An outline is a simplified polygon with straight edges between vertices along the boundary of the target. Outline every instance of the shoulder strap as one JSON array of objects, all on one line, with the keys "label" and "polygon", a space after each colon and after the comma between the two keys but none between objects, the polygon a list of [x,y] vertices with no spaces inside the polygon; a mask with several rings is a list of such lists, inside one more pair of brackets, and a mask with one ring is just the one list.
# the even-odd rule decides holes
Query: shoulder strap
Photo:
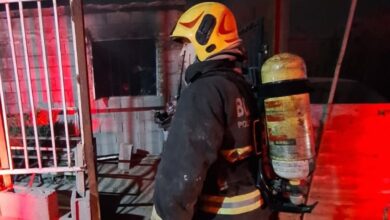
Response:
[{"label": "shoulder strap", "polygon": [[220,70],[217,72],[208,72],[208,73],[201,76],[198,78],[203,78],[215,76],[221,77],[226,79],[233,83],[237,87],[239,91],[243,96],[245,100],[247,106],[250,110],[253,119],[257,119],[259,116],[259,111],[257,103],[254,92],[251,87],[249,83],[242,77],[235,72],[231,69],[225,68],[222,73]]}]

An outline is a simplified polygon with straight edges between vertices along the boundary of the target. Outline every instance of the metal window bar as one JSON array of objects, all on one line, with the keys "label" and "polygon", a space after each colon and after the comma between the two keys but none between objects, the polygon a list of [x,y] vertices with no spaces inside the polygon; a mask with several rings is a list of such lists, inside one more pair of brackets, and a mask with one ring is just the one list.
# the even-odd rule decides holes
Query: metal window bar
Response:
[{"label": "metal window bar", "polygon": [[36,119],[35,104],[34,106],[33,92],[31,82],[31,78],[30,65],[29,61],[27,45],[26,36],[25,25],[24,20],[23,5],[21,1],[19,1],[19,6],[20,22],[22,33],[23,50],[24,54],[24,60],[25,62],[27,79],[28,91],[29,98],[31,111],[32,115],[31,116],[33,124],[33,130],[34,134],[36,151],[38,162],[38,167],[42,169],[41,151],[40,153],[39,145],[38,132]]},{"label": "metal window bar", "polygon": [[62,105],[64,117],[64,123],[66,140],[66,144],[68,156],[68,167],[72,166],[71,165],[70,149],[69,136],[68,124],[66,123],[68,122],[67,117],[67,112],[65,96],[64,75],[63,73],[62,58],[60,43],[59,30],[58,16],[57,9],[57,1],[53,0],[53,6],[55,31],[56,40],[57,56],[58,60],[59,70],[61,81],[60,86],[61,84],[61,89]]},{"label": "metal window bar", "polygon": [[[9,127],[6,110],[7,110],[6,101],[4,95],[3,81],[0,75],[0,99],[2,103],[2,107],[6,140],[7,154],[9,158],[9,167],[4,167],[0,169],[0,175],[13,174],[39,173],[52,172],[67,172],[71,171],[80,172],[84,170],[84,165],[81,163],[72,166],[70,144],[70,140],[80,140],[80,138],[71,138],[69,134],[68,115],[68,108],[66,103],[64,78],[62,62],[62,56],[60,44],[60,38],[58,17],[56,0],[52,0],[53,4],[53,12],[55,31],[55,39],[59,70],[59,75],[61,79],[61,94],[62,110],[65,132],[65,138],[59,138],[55,136],[52,102],[48,62],[48,58],[46,52],[46,39],[45,39],[41,0],[27,0],[30,2],[37,2],[39,28],[42,53],[43,66],[46,89],[46,95],[48,103],[48,107],[50,130],[50,138],[40,137],[38,133],[38,128],[35,108],[34,105],[34,92],[32,88],[31,79],[29,57],[27,46],[27,42],[25,24],[25,18],[23,12],[23,2],[28,2],[25,0],[0,0],[0,4],[5,4],[9,38],[12,58],[14,80],[16,85],[17,105],[19,113],[21,134],[22,146],[14,146],[11,142]],[[13,13],[11,17],[10,3],[17,3],[18,5],[21,29],[22,46],[25,69],[27,76],[28,96],[31,109],[34,133],[33,139],[35,143],[34,147],[28,145],[27,140],[31,137],[27,137],[26,123],[24,118],[20,80],[17,62],[14,35],[12,21]],[[23,150],[23,155],[19,156],[24,159],[25,166],[20,168],[15,168],[12,158],[18,156],[13,154],[12,150]],[[72,21],[72,35],[75,64],[75,69],[78,75],[77,49],[75,33],[75,25]],[[41,155],[41,151],[52,151],[53,163],[53,167],[43,167],[42,160],[50,157]],[[66,152],[67,167],[58,165],[57,152]],[[66,142],[66,149],[62,149],[56,146],[56,139]],[[84,144],[83,125],[78,118],[76,120],[79,124],[81,135],[81,142]],[[40,140],[48,140],[51,139],[51,147],[40,146]],[[38,160],[38,168],[32,168],[29,162],[30,159]],[[29,156],[28,151],[36,150],[36,156]],[[77,95],[80,97],[80,85],[77,83]],[[76,107],[76,117],[83,118]],[[80,105],[81,98],[77,98]]]},{"label": "metal window bar", "polygon": [[37,1],[38,14],[39,18],[39,24],[40,34],[41,46],[42,54],[44,69],[45,80],[46,90],[46,95],[48,103],[49,119],[51,138],[53,159],[54,167],[58,166],[56,149],[55,136],[54,130],[52,109],[51,94],[50,95],[51,87],[49,81],[48,65],[47,64],[46,45],[44,36],[43,23],[42,12],[41,1]]},{"label": "metal window bar", "polygon": [[[10,144],[8,128],[8,124],[6,114],[4,93],[3,86],[3,82],[1,74],[0,75],[0,92],[1,106],[3,114],[2,115],[4,126],[5,139],[6,141],[7,155],[9,159],[8,162],[8,168],[11,170],[13,170],[13,165],[11,149]],[[24,149],[22,146],[22,150]]]},{"label": "metal window bar", "polygon": [[64,172],[74,172],[81,171],[84,169],[81,167],[46,167],[44,168],[37,168],[19,169],[15,169],[11,172],[8,170],[0,170],[0,175],[13,174],[13,175],[22,174],[42,173]]},{"label": "metal window bar", "polygon": [[[73,20],[73,18],[71,22],[72,36],[72,41],[74,53],[74,61],[76,73],[76,76],[80,77],[79,76],[79,70],[78,61],[77,56],[78,58],[77,49],[76,37],[75,29],[75,25]],[[76,87],[77,91],[78,101],[78,106],[82,106],[81,103],[81,94],[80,83],[77,83]],[[81,135],[81,137],[84,137],[83,133],[84,131],[83,127],[83,123],[79,123]],[[77,114],[79,117],[79,122],[82,122],[83,120],[82,115],[80,111],[78,111]],[[84,139],[82,139],[81,142],[82,145],[84,145]],[[71,1],[73,0],[69,0]]]},{"label": "metal window bar", "polygon": [[[20,119],[21,131],[23,139],[22,138],[23,144],[24,150],[23,150],[25,158],[25,167],[29,169],[29,164],[27,148],[26,135],[23,113],[22,103],[20,91],[19,79],[17,67],[16,54],[15,50],[13,32],[11,20],[10,9],[8,2],[6,5],[5,3],[6,9],[8,28],[8,34],[9,34],[11,50],[13,65],[14,74],[15,78],[15,82],[17,93],[18,107]],[[2,113],[6,115],[6,112]],[[9,128],[4,128],[7,129]]]}]

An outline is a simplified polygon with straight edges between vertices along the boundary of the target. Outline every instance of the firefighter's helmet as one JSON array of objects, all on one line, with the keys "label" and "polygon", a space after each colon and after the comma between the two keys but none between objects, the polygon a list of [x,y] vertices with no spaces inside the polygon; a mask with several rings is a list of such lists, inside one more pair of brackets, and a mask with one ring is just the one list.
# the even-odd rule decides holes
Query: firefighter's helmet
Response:
[{"label": "firefighter's helmet", "polygon": [[185,39],[189,41],[193,44],[197,56],[200,61],[203,61],[207,58],[218,53],[223,50],[236,43],[239,39],[236,22],[233,13],[223,4],[215,2],[205,2],[193,6],[181,15],[171,35],[172,39]]}]

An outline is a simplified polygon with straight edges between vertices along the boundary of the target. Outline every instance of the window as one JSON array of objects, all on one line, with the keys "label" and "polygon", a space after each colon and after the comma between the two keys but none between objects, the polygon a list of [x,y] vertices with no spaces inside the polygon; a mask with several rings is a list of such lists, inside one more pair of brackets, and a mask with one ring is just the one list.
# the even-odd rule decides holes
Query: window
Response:
[{"label": "window", "polygon": [[133,39],[131,40],[123,40],[101,41],[92,43],[92,49],[94,73],[95,95],[96,99],[104,97],[121,96],[135,96],[156,95],[156,51],[155,40],[151,39]]}]

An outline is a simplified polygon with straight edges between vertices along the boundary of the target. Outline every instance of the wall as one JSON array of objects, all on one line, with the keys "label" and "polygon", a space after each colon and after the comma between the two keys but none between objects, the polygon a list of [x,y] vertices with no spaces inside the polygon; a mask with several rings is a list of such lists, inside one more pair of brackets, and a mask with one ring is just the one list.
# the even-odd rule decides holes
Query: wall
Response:
[{"label": "wall", "polygon": [[[161,11],[151,8],[144,10],[135,9],[130,5],[117,5],[113,4],[102,7],[91,5],[86,5],[85,16],[85,23],[86,31],[89,42],[119,39],[156,38],[157,42],[157,51],[158,91],[158,96],[116,97],[104,98],[92,101],[92,115],[93,125],[98,148],[98,155],[104,155],[111,154],[118,151],[118,147],[120,143],[128,143],[132,144],[136,147],[147,151],[156,154],[161,151],[163,138],[161,130],[153,121],[154,112],[163,108],[167,99],[172,95],[171,92],[175,90],[178,79],[179,65],[177,57],[181,48],[176,44],[168,41],[167,37],[175,22],[180,14],[180,11],[175,9]],[[90,84],[93,85],[92,49],[89,43],[89,50],[88,54],[90,75]],[[93,97],[93,90],[90,95]]]},{"label": "wall", "polygon": [[[388,86],[390,82],[390,68],[388,64],[388,59],[390,52],[390,46],[387,42],[390,36],[389,21],[390,23],[390,2],[386,0],[378,0],[376,1],[357,1],[357,5],[354,18],[351,29],[350,37],[341,69],[340,78],[352,80],[360,87],[354,86],[356,89],[348,89],[343,81],[338,86],[336,93],[336,101],[345,103],[352,102],[388,102],[390,99],[390,90]],[[345,29],[351,1],[326,0],[318,1],[300,0],[290,1],[290,13],[288,47],[289,51],[300,55],[305,59],[308,69],[308,76],[313,77],[319,77],[332,78],[334,73]],[[324,90],[329,91],[330,83],[328,83],[328,88]],[[378,94],[373,97],[373,93]]]}]

